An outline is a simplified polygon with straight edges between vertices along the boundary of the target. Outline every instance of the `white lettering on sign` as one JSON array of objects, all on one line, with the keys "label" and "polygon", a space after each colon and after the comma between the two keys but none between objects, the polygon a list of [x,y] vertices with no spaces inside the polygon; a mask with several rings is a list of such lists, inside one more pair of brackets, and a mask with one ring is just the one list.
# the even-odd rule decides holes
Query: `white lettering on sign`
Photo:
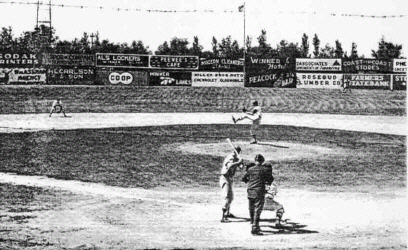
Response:
[{"label": "white lettering on sign", "polygon": [[341,74],[333,74],[313,73],[297,73],[297,88],[340,88],[342,87],[342,83],[343,75]]},{"label": "white lettering on sign", "polygon": [[407,62],[406,64],[407,59],[394,59],[393,62],[393,71],[396,72],[407,72]]},{"label": "white lettering on sign", "polygon": [[113,84],[117,84],[122,83],[127,85],[132,83],[133,79],[133,75],[127,72],[122,73],[112,72],[108,77],[110,83]]}]

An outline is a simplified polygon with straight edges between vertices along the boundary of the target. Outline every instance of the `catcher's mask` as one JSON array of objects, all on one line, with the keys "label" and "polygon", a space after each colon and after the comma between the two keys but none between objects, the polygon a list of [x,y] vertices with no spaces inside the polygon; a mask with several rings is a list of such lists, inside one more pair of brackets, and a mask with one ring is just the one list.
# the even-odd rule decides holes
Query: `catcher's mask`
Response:
[{"label": "catcher's mask", "polygon": [[235,146],[235,150],[238,152],[236,153],[241,153],[242,150],[241,147],[237,146],[236,148]]},{"label": "catcher's mask", "polygon": [[255,157],[255,161],[261,163],[262,164],[265,160],[265,159],[261,154],[257,154]]}]

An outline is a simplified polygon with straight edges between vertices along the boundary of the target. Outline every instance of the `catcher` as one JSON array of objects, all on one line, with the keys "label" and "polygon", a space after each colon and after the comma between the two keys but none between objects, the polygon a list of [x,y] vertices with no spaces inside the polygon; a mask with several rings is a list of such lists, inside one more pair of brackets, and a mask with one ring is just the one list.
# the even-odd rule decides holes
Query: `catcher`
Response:
[{"label": "catcher", "polygon": [[248,119],[252,121],[251,130],[250,128],[250,133],[253,139],[250,143],[253,144],[257,144],[256,134],[261,121],[262,116],[261,112],[261,108],[258,103],[258,101],[254,101],[253,103],[253,107],[252,111],[248,112],[247,108],[243,108],[242,110],[244,114],[240,117],[236,118],[232,116],[233,121],[235,124],[240,121],[246,119]]},{"label": "catcher", "polygon": [[54,112],[56,113],[60,113],[62,112],[65,118],[66,117],[68,116],[65,113],[61,99],[58,98],[58,99],[53,102],[50,113],[49,117],[51,117]]},{"label": "catcher", "polygon": [[275,197],[277,193],[277,187],[275,186],[273,182],[269,187],[267,185],[266,189],[267,191],[266,193],[264,206],[263,210],[268,211],[276,211],[276,227],[280,227],[281,226],[282,218],[284,211],[285,213],[284,208],[280,203],[275,200]]}]

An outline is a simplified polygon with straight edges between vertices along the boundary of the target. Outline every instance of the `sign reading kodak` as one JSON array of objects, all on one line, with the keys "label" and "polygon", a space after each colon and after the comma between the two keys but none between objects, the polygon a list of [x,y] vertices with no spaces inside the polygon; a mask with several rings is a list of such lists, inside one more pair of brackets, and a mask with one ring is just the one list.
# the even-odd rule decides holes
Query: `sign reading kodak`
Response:
[{"label": "sign reading kodak", "polygon": [[149,55],[126,54],[122,54],[102,53],[97,53],[96,56],[96,66],[99,67],[108,67],[131,68],[148,68],[149,66]]},{"label": "sign reading kodak", "polygon": [[165,69],[198,69],[199,65],[199,60],[197,56],[180,56],[162,55],[158,55],[156,56],[150,56],[150,67],[152,68]]},{"label": "sign reading kodak", "polygon": [[14,67],[29,67],[38,66],[40,63],[40,61],[36,54],[32,53],[1,53],[0,51],[0,67],[6,68],[7,67],[13,68]]}]

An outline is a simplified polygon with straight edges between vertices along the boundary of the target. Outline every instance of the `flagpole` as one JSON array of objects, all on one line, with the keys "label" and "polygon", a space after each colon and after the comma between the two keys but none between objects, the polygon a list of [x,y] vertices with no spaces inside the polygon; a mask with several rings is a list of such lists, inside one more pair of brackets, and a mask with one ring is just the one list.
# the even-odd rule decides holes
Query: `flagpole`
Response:
[{"label": "flagpole", "polygon": [[244,64],[243,68],[244,72],[244,82],[245,80],[245,63],[246,47],[246,11],[245,0],[244,3],[243,8],[244,20],[243,18],[244,22],[244,31],[243,48],[243,56]]}]

